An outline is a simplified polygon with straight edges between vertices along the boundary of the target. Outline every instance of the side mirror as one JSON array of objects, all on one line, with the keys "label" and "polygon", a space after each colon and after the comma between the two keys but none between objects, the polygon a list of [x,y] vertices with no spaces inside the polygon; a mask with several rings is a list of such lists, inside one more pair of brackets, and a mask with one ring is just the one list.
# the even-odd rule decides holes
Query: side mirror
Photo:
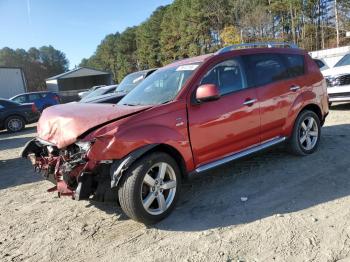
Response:
[{"label": "side mirror", "polygon": [[199,86],[196,91],[196,100],[199,102],[205,102],[217,100],[220,98],[220,95],[218,87],[214,84],[205,84],[200,86]]}]

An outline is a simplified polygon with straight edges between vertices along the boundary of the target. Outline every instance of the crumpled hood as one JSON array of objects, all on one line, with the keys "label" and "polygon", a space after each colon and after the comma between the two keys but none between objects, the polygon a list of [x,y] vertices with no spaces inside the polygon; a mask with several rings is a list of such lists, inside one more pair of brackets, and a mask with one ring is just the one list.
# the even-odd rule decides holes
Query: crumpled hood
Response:
[{"label": "crumpled hood", "polygon": [[44,110],[38,123],[37,129],[39,138],[56,145],[59,148],[63,148],[75,142],[78,137],[90,129],[113,120],[117,120],[147,109],[150,106],[124,106],[109,104],[96,104],[74,103],[64,104],[50,107]]},{"label": "crumpled hood", "polygon": [[335,67],[325,70],[321,71],[324,77],[331,76],[335,76],[345,74],[350,74],[350,65],[348,66]]}]

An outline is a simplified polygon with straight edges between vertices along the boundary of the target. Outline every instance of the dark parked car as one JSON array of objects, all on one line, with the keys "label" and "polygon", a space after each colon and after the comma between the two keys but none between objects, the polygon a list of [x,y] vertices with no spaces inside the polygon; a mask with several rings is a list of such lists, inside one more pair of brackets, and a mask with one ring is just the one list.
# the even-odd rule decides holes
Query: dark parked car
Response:
[{"label": "dark parked car", "polygon": [[106,86],[104,85],[96,85],[98,86],[94,86],[89,89],[82,92],[79,92],[78,94],[79,98],[83,98],[90,93],[100,88]]},{"label": "dark parked car", "polygon": [[41,112],[46,108],[53,105],[60,104],[60,99],[59,95],[53,92],[33,92],[29,93],[21,94],[15,96],[9,99],[11,100],[18,103],[22,104],[27,103],[34,103],[39,111]]},{"label": "dark parked car", "polygon": [[109,85],[111,86],[106,86],[99,88],[85,96],[79,101],[81,102],[85,102],[85,103],[96,99],[98,97],[113,93],[115,91],[118,86],[119,85]]},{"label": "dark parked car", "polygon": [[9,100],[4,99],[0,99],[0,130],[6,129],[10,132],[16,132],[20,131],[24,129],[26,124],[34,123],[34,122],[38,121],[39,117],[40,117],[40,113],[36,107],[33,103],[24,104],[20,104],[16,102]]},{"label": "dark parked car", "polygon": [[119,102],[122,98],[139,84],[146,78],[158,69],[148,69],[150,70],[146,70],[132,73],[126,76],[121,82],[115,89],[113,93],[106,94],[101,96],[91,97],[93,98],[82,101],[84,100],[81,100],[81,102],[88,103],[104,103],[115,104]]}]

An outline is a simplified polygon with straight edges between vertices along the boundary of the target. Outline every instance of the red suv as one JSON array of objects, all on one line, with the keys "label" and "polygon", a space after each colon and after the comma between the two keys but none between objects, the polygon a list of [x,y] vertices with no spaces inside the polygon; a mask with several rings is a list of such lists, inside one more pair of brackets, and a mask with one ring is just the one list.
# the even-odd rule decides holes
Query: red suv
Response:
[{"label": "red suv", "polygon": [[130,218],[146,223],[154,223],[166,217],[173,209],[180,192],[181,180],[189,176],[195,176],[226,163],[280,143],[285,142],[292,153],[299,155],[309,155],[318,148],[322,126],[328,113],[328,99],[325,81],[316,64],[305,51],[295,48],[280,48],[269,43],[269,48],[245,48],[227,47],[213,54],[182,60],[159,69],[134,89],[116,105],[75,103],[51,107],[45,110],[38,124],[38,137],[27,144],[22,153],[22,157],[28,157],[37,169],[56,185],[51,191],[57,190],[60,195],[69,195],[76,199],[86,199],[93,196],[104,201],[115,193],[123,210]]}]

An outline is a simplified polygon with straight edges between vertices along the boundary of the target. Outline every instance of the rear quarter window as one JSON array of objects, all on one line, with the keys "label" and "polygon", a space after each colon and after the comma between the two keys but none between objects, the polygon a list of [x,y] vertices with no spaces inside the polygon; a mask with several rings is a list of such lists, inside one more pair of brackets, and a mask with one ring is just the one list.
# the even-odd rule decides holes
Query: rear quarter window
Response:
[{"label": "rear quarter window", "polygon": [[37,100],[41,99],[41,98],[40,94],[29,94],[28,96],[28,100],[31,102],[33,102]]},{"label": "rear quarter window", "polygon": [[282,54],[283,58],[286,60],[288,67],[288,72],[290,77],[296,77],[304,75],[305,69],[305,59],[304,55],[288,54]]}]

